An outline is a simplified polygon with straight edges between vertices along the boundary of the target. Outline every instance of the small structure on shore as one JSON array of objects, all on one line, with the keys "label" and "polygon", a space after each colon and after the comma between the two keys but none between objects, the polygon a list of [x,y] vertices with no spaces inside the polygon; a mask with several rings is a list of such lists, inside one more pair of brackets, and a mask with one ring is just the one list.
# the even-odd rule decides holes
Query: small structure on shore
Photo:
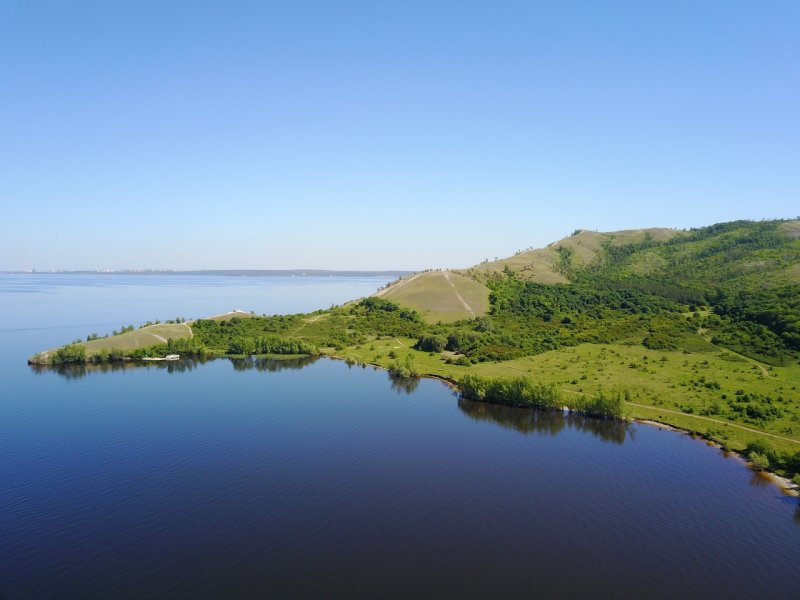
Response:
[{"label": "small structure on shore", "polygon": [[169,354],[164,357],[146,357],[141,360],[148,361],[176,361],[180,359],[180,354]]}]

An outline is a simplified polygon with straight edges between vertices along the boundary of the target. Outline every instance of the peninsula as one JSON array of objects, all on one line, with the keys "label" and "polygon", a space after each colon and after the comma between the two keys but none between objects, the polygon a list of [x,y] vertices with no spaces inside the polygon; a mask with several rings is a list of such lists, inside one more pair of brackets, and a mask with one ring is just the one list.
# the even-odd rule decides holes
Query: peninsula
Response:
[{"label": "peninsula", "polygon": [[173,354],[185,356],[325,354],[356,364],[381,366],[397,377],[435,376],[455,383],[465,397],[490,402],[545,408],[570,408],[603,417],[630,417],[668,424],[702,435],[732,450],[742,452],[757,466],[797,480],[800,466],[800,220],[734,221],[691,230],[650,229],[600,233],[581,229],[545,248],[522,251],[511,257],[459,270],[423,272],[404,276],[367,298],[308,314],[260,316],[241,310],[209,318],[125,327],[106,338],[93,334],[80,341],[30,357],[31,364],[101,363],[163,357]]}]

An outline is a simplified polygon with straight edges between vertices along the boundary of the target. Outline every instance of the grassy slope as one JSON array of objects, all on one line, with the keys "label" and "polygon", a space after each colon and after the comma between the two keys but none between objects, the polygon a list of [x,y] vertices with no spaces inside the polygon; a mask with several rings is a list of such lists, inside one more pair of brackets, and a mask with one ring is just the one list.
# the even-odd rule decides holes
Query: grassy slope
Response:
[{"label": "grassy slope", "polygon": [[657,241],[665,241],[683,234],[671,229],[654,228],[650,229],[627,230],[608,233],[600,233],[583,229],[577,233],[551,244],[547,248],[530,250],[507,258],[481,264],[462,272],[479,280],[484,280],[493,273],[500,273],[507,267],[518,274],[519,278],[545,284],[566,283],[568,278],[554,270],[558,260],[557,249],[561,247],[571,248],[574,252],[579,266],[589,265],[597,256],[604,242],[608,241],[615,245],[622,245],[644,241],[646,235]]},{"label": "grassy slope", "polygon": [[[104,349],[109,350],[114,349],[126,351],[165,343],[170,338],[177,339],[192,338],[192,332],[188,324],[155,324],[143,328],[117,335],[82,343],[87,352],[87,356],[95,355]],[[55,352],[56,348],[42,353],[44,358]]]},{"label": "grassy slope", "polygon": [[[764,232],[759,230],[773,226],[771,222],[759,223],[749,223],[706,238],[668,246],[659,246],[638,251],[610,268],[609,274],[622,277],[639,274],[646,274],[658,280],[674,281],[684,285],[695,285],[705,289],[715,286],[737,286],[737,291],[751,287],[766,287],[790,283],[796,284],[800,282],[798,275],[800,251],[800,221],[787,221],[776,224],[777,236],[784,240],[780,245],[760,247],[748,247],[745,242],[751,242]],[[732,246],[724,242],[736,242]]]},{"label": "grassy slope", "polygon": [[489,308],[489,290],[483,285],[471,279],[455,273],[438,271],[421,273],[402,279],[375,295],[417,311],[430,323],[443,322],[448,323],[483,315]]}]

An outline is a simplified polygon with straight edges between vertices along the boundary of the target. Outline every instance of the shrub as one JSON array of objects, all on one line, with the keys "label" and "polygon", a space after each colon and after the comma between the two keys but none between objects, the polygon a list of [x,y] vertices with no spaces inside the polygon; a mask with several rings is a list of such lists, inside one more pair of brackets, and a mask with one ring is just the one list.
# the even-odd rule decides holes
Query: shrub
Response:
[{"label": "shrub", "polygon": [[422,351],[433,352],[439,353],[443,351],[448,342],[448,338],[443,335],[424,335],[420,337],[415,345],[415,348]]},{"label": "shrub", "polygon": [[402,363],[396,359],[389,367],[389,373],[394,376],[403,378],[418,377],[419,375],[415,365],[414,359],[412,355],[407,355]]},{"label": "shrub", "polygon": [[753,468],[760,471],[763,470],[768,469],[770,464],[769,458],[764,454],[754,451],[749,454],[750,461]]},{"label": "shrub", "polygon": [[58,350],[55,354],[52,362],[55,364],[68,364],[70,363],[77,364],[86,362],[86,350],[85,346],[78,344],[70,344]]}]

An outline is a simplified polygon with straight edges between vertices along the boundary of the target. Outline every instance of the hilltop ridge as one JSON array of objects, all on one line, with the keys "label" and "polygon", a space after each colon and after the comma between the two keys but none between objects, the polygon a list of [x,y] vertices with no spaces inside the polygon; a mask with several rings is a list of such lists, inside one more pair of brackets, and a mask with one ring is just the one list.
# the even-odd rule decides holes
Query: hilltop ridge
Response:
[{"label": "hilltop ridge", "polygon": [[576,261],[583,266],[588,266],[597,258],[605,243],[609,243],[618,246],[643,242],[648,239],[663,242],[684,234],[684,232],[663,228],[625,230],[603,233],[585,229],[578,229],[571,235],[554,242],[543,248],[527,250],[506,258],[486,262],[458,272],[465,272],[477,279],[485,278],[493,273],[501,272],[508,268],[517,273],[520,278],[546,284],[566,283],[569,279],[557,269],[559,258],[558,248],[569,248],[573,251]]}]

